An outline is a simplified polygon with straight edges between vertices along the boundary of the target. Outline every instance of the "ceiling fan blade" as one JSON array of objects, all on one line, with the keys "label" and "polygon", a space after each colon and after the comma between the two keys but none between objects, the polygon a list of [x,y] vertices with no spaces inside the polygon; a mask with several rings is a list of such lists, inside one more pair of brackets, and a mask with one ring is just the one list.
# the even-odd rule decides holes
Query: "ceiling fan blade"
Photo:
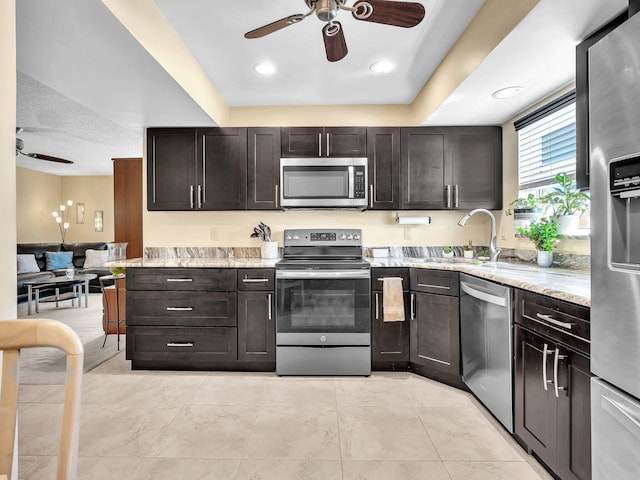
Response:
[{"label": "ceiling fan blade", "polygon": [[21,154],[28,157],[36,159],[50,161],[60,163],[69,164],[73,164],[74,162],[72,161],[56,157],[42,154],[34,153],[28,153],[18,152]]},{"label": "ceiling fan blade", "polygon": [[[393,1],[387,0],[359,0],[352,6],[357,9],[353,13],[354,18],[365,21],[407,28],[413,27],[419,24],[423,19],[425,15],[425,9],[422,4],[414,2]],[[369,16],[365,17],[357,15],[359,11],[366,11],[365,4],[371,4],[372,10]],[[358,8],[359,4],[363,4],[362,8]]]},{"label": "ceiling fan blade", "polygon": [[322,30],[326,53],[327,61],[334,62],[341,60],[347,55],[348,51],[344,35],[344,32],[340,23],[341,22],[335,22],[325,24]]},{"label": "ceiling fan blade", "polygon": [[299,22],[305,18],[305,15],[301,14],[295,14],[276,21],[258,28],[249,32],[245,33],[244,38],[251,39],[260,38],[274,32]]}]

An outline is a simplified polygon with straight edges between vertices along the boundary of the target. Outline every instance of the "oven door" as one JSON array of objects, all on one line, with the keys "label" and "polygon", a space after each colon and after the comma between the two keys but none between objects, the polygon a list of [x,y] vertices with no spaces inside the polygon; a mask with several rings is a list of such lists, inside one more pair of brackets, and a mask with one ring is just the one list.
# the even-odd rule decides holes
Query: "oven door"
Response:
[{"label": "oven door", "polygon": [[276,345],[323,346],[345,346],[370,345],[370,269],[355,269],[353,270],[276,270]]}]

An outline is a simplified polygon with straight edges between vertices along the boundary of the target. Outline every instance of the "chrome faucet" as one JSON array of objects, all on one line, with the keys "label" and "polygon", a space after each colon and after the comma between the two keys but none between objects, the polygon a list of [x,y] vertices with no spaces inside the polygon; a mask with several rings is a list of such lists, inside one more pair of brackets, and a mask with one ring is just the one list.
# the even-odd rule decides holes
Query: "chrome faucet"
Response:
[{"label": "chrome faucet", "polygon": [[490,259],[492,261],[497,261],[497,259],[502,250],[501,248],[497,247],[496,228],[496,221],[495,217],[491,211],[485,209],[479,208],[471,211],[467,214],[462,217],[458,223],[458,225],[464,227],[471,216],[477,213],[483,213],[489,216],[491,221],[491,237],[489,245]]}]

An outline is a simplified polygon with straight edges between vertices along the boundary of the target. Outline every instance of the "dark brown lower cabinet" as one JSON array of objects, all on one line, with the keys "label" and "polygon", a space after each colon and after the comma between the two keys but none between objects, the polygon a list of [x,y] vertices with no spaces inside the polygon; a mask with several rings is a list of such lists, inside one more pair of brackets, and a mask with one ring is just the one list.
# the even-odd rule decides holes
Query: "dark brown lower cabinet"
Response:
[{"label": "dark brown lower cabinet", "polygon": [[590,363],[587,357],[547,338],[516,325],[514,329],[515,355],[515,413],[515,433],[531,452],[562,480],[586,480],[591,478],[590,405]]},{"label": "dark brown lower cabinet", "polygon": [[238,360],[242,362],[275,362],[275,320],[274,315],[275,309],[273,292],[238,292]]}]

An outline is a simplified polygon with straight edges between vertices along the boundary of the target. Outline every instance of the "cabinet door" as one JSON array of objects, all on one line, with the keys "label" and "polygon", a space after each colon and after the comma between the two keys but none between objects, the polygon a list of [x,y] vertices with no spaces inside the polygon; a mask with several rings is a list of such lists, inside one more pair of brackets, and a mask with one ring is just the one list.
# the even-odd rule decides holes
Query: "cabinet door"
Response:
[{"label": "cabinet door", "polygon": [[468,210],[478,208],[497,210],[502,208],[502,127],[451,127],[447,133],[447,142],[450,146],[452,175],[452,208]]},{"label": "cabinet door", "polygon": [[400,208],[400,129],[392,127],[367,128],[367,142],[369,190],[370,199],[369,208],[376,210],[392,210]]},{"label": "cabinet door", "polygon": [[274,297],[273,292],[238,292],[238,361],[275,362],[275,324],[273,316],[274,308]]},{"label": "cabinet door", "polygon": [[196,158],[197,154],[196,141],[196,130],[189,128],[161,129],[147,129],[147,210],[192,210],[195,206],[196,172]]},{"label": "cabinet door", "polygon": [[401,195],[400,209],[447,209],[451,203],[451,186],[447,180],[450,176],[446,162],[445,139],[445,130],[426,127],[422,128],[407,128],[401,129]]},{"label": "cabinet door", "polygon": [[555,471],[562,480],[586,480],[591,479],[591,431],[590,402],[590,363],[588,358],[572,351],[561,348],[558,366],[558,465]]},{"label": "cabinet door", "polygon": [[320,144],[325,142],[322,127],[287,127],[281,129],[281,157],[287,158],[292,157],[318,157],[322,155],[325,149]]},{"label": "cabinet door", "polygon": [[535,452],[551,469],[555,470],[556,461],[558,412],[553,382],[553,356],[556,345],[542,338],[515,325],[514,331],[515,353],[515,400],[514,404],[515,424],[515,433],[522,439],[529,449]]},{"label": "cabinet door", "polygon": [[245,210],[247,206],[247,128],[212,128],[210,129],[198,129],[198,176],[200,180],[196,196],[198,207],[203,210]]},{"label": "cabinet door", "polygon": [[251,210],[271,210],[278,209],[279,201],[279,162],[281,145],[280,128],[248,128],[248,166],[247,179],[248,189],[247,208]]},{"label": "cabinet door", "polygon": [[404,295],[405,321],[399,322],[385,322],[383,308],[383,291],[377,291],[372,293],[372,359],[373,367],[385,369],[394,367],[405,368],[409,360],[409,336],[410,324],[409,320],[410,304],[410,295],[407,291]]},{"label": "cabinet door", "polygon": [[323,137],[324,145],[322,145],[322,156],[333,157],[365,157],[367,152],[366,135],[366,127],[324,127]]},{"label": "cabinet door", "polygon": [[414,317],[411,321],[411,335],[410,362],[443,372],[455,375],[460,375],[460,364],[459,357],[460,353],[459,326],[459,301],[458,297],[411,292],[414,302]]}]

